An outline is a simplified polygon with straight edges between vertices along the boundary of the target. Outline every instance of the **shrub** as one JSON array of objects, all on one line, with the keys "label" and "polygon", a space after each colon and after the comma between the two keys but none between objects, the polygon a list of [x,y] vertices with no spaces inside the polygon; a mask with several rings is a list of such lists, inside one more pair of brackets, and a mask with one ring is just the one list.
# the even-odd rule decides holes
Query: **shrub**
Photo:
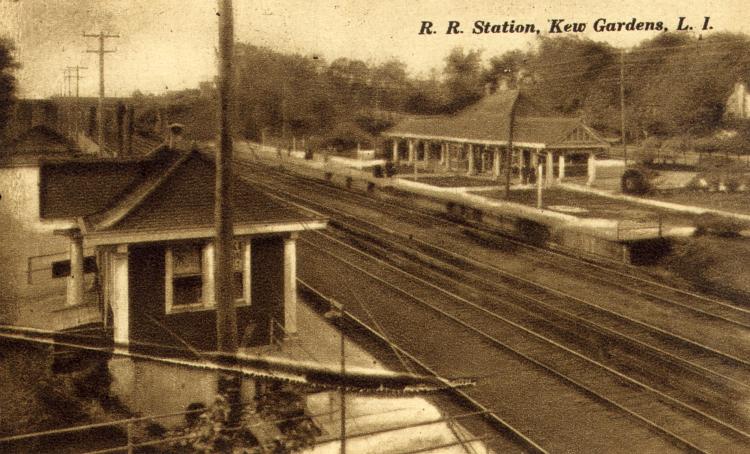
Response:
[{"label": "shrub", "polygon": [[623,174],[621,181],[621,189],[623,193],[641,195],[650,191],[651,187],[648,175],[641,169],[628,169]]},{"label": "shrub", "polygon": [[395,164],[393,162],[389,161],[385,163],[385,173],[387,177],[391,177],[397,173],[397,169]]},{"label": "shrub", "polygon": [[646,164],[650,164],[654,162],[659,154],[658,151],[661,145],[661,141],[655,136],[651,136],[642,142],[641,147],[636,153],[636,161],[640,163]]},{"label": "shrub", "polygon": [[746,223],[734,218],[726,216],[722,216],[711,213],[705,213],[698,216],[695,226],[697,235],[710,234],[725,237],[735,237],[739,235],[742,230],[748,227]]},{"label": "shrub", "polygon": [[549,239],[551,234],[549,228],[546,226],[537,222],[527,219],[521,219],[516,220],[516,230],[526,240],[535,245],[544,245]]},{"label": "shrub", "polygon": [[688,138],[682,137],[675,137],[664,141],[661,145],[661,153],[663,161],[671,160],[672,162],[676,162],[678,156],[685,153],[692,145]]}]

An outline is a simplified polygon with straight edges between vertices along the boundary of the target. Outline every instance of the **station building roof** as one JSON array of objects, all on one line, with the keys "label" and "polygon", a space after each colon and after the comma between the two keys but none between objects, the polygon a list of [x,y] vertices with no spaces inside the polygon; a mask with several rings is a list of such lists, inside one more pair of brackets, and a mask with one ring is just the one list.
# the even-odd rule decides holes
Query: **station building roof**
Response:
[{"label": "station building roof", "polygon": [[[128,243],[214,237],[214,202],[215,180],[213,160],[197,151],[178,151],[162,146],[144,159],[80,159],[42,162],[40,173],[40,217],[44,219],[76,219],[83,234],[92,245]],[[233,218],[236,235],[269,234],[325,227],[326,220],[320,215],[304,212],[270,196],[256,187],[236,177],[234,188]]]},{"label": "station building roof", "polygon": [[396,137],[470,143],[487,145],[508,146],[512,121],[514,146],[543,149],[544,148],[604,148],[609,145],[578,118],[534,115],[535,108],[531,100],[517,90],[500,90],[495,93],[484,97],[476,103],[452,115],[407,117],[382,134],[388,137]]}]

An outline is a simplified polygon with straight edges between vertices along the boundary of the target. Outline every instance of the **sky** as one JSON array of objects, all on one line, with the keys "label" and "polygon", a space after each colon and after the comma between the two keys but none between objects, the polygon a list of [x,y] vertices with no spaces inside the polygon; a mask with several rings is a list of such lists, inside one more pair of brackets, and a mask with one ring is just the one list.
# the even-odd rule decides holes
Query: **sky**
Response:
[{"label": "sky", "polygon": [[[750,33],[750,22],[743,2],[736,0],[697,0],[686,2],[654,0],[579,0],[575,1],[523,0],[234,0],[235,40],[289,52],[318,55],[329,61],[339,57],[355,58],[375,63],[395,58],[405,62],[413,75],[426,75],[433,68],[441,69],[445,57],[452,48],[482,49],[485,59],[512,49],[528,49],[534,46],[537,34],[471,34],[472,24],[478,20],[501,24],[505,21],[534,24],[542,35],[549,35],[549,19],[588,23],[585,33],[570,33],[626,48],[661,32],[651,31],[593,32],[593,21],[601,17],[610,22],[627,21],[661,21],[672,31],[682,15],[697,30],[707,15],[713,29],[699,32],[705,35],[722,31]],[[127,96],[137,89],[146,94],[196,87],[200,81],[212,79],[216,73],[217,5],[216,0],[0,0],[0,34],[15,40],[21,68],[17,73],[21,97],[47,97],[65,90],[64,67],[78,65],[87,67],[80,82],[81,95],[92,96],[98,93],[98,56],[85,50],[98,47],[97,39],[82,37],[83,32],[119,34],[120,38],[106,40],[106,48],[117,51],[105,55],[105,87],[107,95]],[[436,35],[419,35],[422,21],[433,21]],[[445,34],[449,20],[459,21],[464,34]]]}]

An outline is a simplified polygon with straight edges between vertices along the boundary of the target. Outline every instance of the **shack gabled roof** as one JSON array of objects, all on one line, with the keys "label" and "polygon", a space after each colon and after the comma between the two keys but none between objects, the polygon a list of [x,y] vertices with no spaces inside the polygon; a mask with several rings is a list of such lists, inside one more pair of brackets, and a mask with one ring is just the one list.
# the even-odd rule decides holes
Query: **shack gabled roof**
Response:
[{"label": "shack gabled roof", "polygon": [[[206,238],[214,236],[214,202],[215,182],[214,165],[210,158],[202,155],[197,151],[181,152],[162,147],[152,156],[143,160],[115,162],[108,160],[53,162],[43,163],[40,181],[40,211],[43,218],[77,218],[82,232],[90,244],[114,244],[179,239]],[[305,213],[272,197],[254,186],[237,178],[234,190],[234,222],[236,235],[288,232],[325,227],[326,219],[312,212]],[[72,202],[67,198],[74,195]]]},{"label": "shack gabled roof", "polygon": [[511,122],[513,120],[513,145],[535,148],[573,148],[599,148],[608,146],[594,131],[584,125],[579,118],[539,116],[531,116],[534,111],[532,102],[517,90],[501,90],[493,94],[486,96],[476,103],[453,115],[410,117],[404,119],[382,134],[387,137],[395,137],[460,142],[489,145],[505,146],[510,142]]}]

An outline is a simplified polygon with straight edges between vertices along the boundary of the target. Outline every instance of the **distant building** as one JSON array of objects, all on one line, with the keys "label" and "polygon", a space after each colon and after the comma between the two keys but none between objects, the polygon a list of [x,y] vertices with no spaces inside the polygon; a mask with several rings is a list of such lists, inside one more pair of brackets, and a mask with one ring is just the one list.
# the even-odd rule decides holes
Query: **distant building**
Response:
[{"label": "distant building", "polygon": [[[98,314],[98,309],[84,303],[73,309],[64,305],[69,272],[69,258],[68,241],[54,234],[55,230],[71,227],[69,220],[45,221],[39,219],[39,162],[45,159],[70,159],[79,153],[73,143],[41,122],[28,129],[18,132],[16,139],[0,145],[0,242],[3,246],[0,250],[0,321],[39,329],[62,329],[91,321],[92,314]],[[88,267],[84,267],[84,302],[94,303],[97,298],[90,292],[94,279],[91,264],[92,256],[88,253]]]},{"label": "distant building", "polygon": [[[41,219],[73,221],[73,227],[58,232],[68,237],[71,245],[71,279],[78,279],[83,272],[83,246],[95,248],[105,317],[113,324],[115,344],[132,349],[146,348],[150,345],[170,345],[180,348],[180,339],[199,349],[215,350],[216,346],[214,287],[214,166],[212,161],[196,151],[176,151],[165,145],[142,159],[101,159],[53,161],[42,164],[40,183]],[[268,344],[273,331],[280,336],[296,333],[296,238],[299,231],[326,227],[326,219],[301,213],[238,179],[234,191],[235,266],[234,275],[239,337],[248,345]],[[74,285],[69,291],[69,299],[78,300],[82,290]]]},{"label": "distant building", "polygon": [[745,82],[737,82],[734,86],[733,90],[726,102],[726,106],[725,115],[730,118],[737,119],[745,119],[750,118],[750,92],[749,94]]},{"label": "distant building", "polygon": [[[544,163],[547,182],[562,180],[574,169],[580,174],[587,175],[590,183],[595,177],[594,155],[610,145],[578,118],[537,116],[532,102],[518,90],[499,90],[493,94],[486,96],[475,104],[453,115],[411,117],[404,119],[382,134],[391,140],[393,161],[423,162],[424,166],[439,170],[491,175],[497,178],[505,172],[504,162],[510,162],[511,173],[519,183],[528,183],[539,163]],[[512,141],[511,159],[506,157]]]}]

